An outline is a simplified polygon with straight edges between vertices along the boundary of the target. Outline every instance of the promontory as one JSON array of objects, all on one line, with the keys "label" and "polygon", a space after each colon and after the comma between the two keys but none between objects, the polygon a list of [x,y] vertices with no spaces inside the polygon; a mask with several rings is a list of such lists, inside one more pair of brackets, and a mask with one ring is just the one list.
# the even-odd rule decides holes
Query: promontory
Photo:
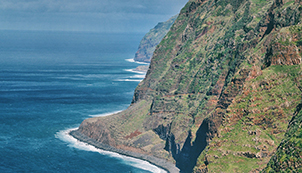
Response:
[{"label": "promontory", "polygon": [[174,164],[183,172],[302,172],[302,96],[302,71],[301,67],[302,47],[302,0],[190,0],[183,8],[170,30],[157,47],[153,55],[146,77],[136,88],[132,102],[128,109],[112,116],[91,118],[84,120],[76,132],[100,144],[124,151],[129,151],[162,159]]}]

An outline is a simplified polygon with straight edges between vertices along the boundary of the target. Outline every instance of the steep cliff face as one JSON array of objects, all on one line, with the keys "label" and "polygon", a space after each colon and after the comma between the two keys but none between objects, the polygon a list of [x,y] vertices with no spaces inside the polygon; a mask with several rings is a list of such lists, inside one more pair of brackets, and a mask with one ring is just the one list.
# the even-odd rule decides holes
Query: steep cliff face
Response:
[{"label": "steep cliff face", "polygon": [[158,23],[158,24],[145,35],[141,41],[137,51],[135,54],[134,60],[136,61],[150,63],[154,51],[156,47],[167,33],[172,25],[175,21],[178,15],[176,15],[167,20],[168,21]]},{"label": "steep cliff face", "polygon": [[[79,128],[80,132],[103,143],[119,148],[152,155],[170,160],[184,172],[255,172],[265,169],[280,169],[272,166],[274,162],[283,158],[279,153],[281,147],[275,152],[278,146],[293,146],[288,142],[294,137],[289,134],[285,135],[288,124],[293,117],[297,117],[296,113],[301,101],[302,71],[301,67],[302,47],[302,1],[278,0],[190,0],[182,10],[168,33],[157,47],[155,51],[146,77],[136,88],[131,106],[126,110],[116,115],[85,120]],[[301,135],[297,134],[294,139],[300,140]],[[301,154],[299,147],[294,148]],[[301,157],[296,154],[290,157]]]}]

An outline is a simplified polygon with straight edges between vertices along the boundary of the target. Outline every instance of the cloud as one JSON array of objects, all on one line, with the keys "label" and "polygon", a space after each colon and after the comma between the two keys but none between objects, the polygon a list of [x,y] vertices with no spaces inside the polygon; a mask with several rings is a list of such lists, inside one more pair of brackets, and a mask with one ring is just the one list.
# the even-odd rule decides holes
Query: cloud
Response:
[{"label": "cloud", "polygon": [[114,32],[146,32],[158,23],[166,20],[172,16],[178,13],[188,0],[0,0],[0,30],[53,30],[76,31]]},{"label": "cloud", "polygon": [[176,13],[175,8],[172,7],[177,7],[178,10],[184,5],[187,0],[0,0],[0,10],[12,11],[35,12],[75,12],[98,13],[137,13],[160,14],[167,14]]}]

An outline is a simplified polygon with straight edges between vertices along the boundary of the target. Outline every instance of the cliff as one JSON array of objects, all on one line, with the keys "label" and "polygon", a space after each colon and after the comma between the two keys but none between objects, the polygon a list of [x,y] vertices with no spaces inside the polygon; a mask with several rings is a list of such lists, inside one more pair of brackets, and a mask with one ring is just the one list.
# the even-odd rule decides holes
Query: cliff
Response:
[{"label": "cliff", "polygon": [[168,20],[164,22],[160,22],[143,37],[140,43],[137,51],[135,54],[134,60],[136,61],[150,63],[153,53],[156,48],[156,47],[167,33],[172,25],[175,21],[178,15],[175,15]]},{"label": "cliff", "polygon": [[267,166],[264,170],[263,172],[302,172],[302,154],[301,150],[302,146],[302,141],[301,136],[302,138],[302,112],[301,107],[302,109],[302,104],[300,103],[296,110],[292,119],[289,124],[288,129],[286,133],[284,138],[278,147],[277,150],[273,156],[270,160]]},{"label": "cliff", "polygon": [[170,30],[157,47],[153,55],[146,77],[136,88],[132,102],[128,109],[116,115],[87,119],[80,126],[78,132],[101,143],[120,149],[166,159],[174,163],[183,172],[253,172],[290,169],[295,170],[301,169],[301,123],[300,119],[302,79],[301,59],[302,55],[302,0],[275,0],[190,0],[182,10]]}]

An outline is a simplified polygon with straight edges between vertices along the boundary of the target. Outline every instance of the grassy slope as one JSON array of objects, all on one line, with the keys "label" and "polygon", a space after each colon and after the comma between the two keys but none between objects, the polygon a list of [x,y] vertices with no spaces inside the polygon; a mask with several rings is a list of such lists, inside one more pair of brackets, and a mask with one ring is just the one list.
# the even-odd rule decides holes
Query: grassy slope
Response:
[{"label": "grassy slope", "polygon": [[238,95],[228,109],[222,126],[219,129],[219,135],[212,140],[206,152],[200,158],[200,165],[204,164],[202,160],[206,158],[208,164],[208,168],[209,172],[248,172],[252,170],[262,170],[280,143],[283,138],[289,122],[298,105],[301,101],[301,93],[296,82],[297,80],[301,81],[302,70],[300,65],[292,66],[271,66],[262,71],[262,75],[248,81],[246,83],[241,94]]},{"label": "grassy slope", "polygon": [[302,104],[300,104],[292,120],[290,121],[289,126],[284,138],[278,148],[274,155],[269,162],[267,166],[264,170],[263,172],[302,172],[302,150],[301,152],[302,144],[302,114],[301,107],[302,109]]},{"label": "grassy slope", "polygon": [[[225,112],[222,123],[218,130],[218,134],[210,143],[206,150],[200,155],[195,171],[196,172],[206,169],[210,172],[240,172],[259,171],[263,169],[266,165],[284,137],[289,122],[292,118],[297,106],[301,101],[301,90],[302,72],[301,65],[276,65],[270,64],[269,68],[265,68],[265,59],[276,60],[281,54],[285,57],[290,53],[292,48],[296,52],[295,57],[301,58],[301,47],[298,42],[302,37],[302,29],[301,25],[293,25],[295,26],[281,28],[277,31],[273,31],[267,36],[253,49],[246,52],[247,57],[246,62],[241,64],[241,69],[250,69],[251,72],[244,85],[241,91],[232,102]],[[268,43],[272,47],[278,47],[271,56],[267,57],[267,52],[263,54],[264,46]],[[290,1],[284,4],[280,9],[293,8],[294,2]],[[301,159],[297,155],[291,160]],[[271,166],[275,162],[271,159]],[[237,73],[234,78],[241,75]],[[295,152],[302,153],[299,149]],[[284,58],[291,62],[290,58]],[[279,149],[279,153],[282,153],[282,149]],[[261,65],[264,59],[264,66]],[[260,70],[260,66],[265,69]]]}]

